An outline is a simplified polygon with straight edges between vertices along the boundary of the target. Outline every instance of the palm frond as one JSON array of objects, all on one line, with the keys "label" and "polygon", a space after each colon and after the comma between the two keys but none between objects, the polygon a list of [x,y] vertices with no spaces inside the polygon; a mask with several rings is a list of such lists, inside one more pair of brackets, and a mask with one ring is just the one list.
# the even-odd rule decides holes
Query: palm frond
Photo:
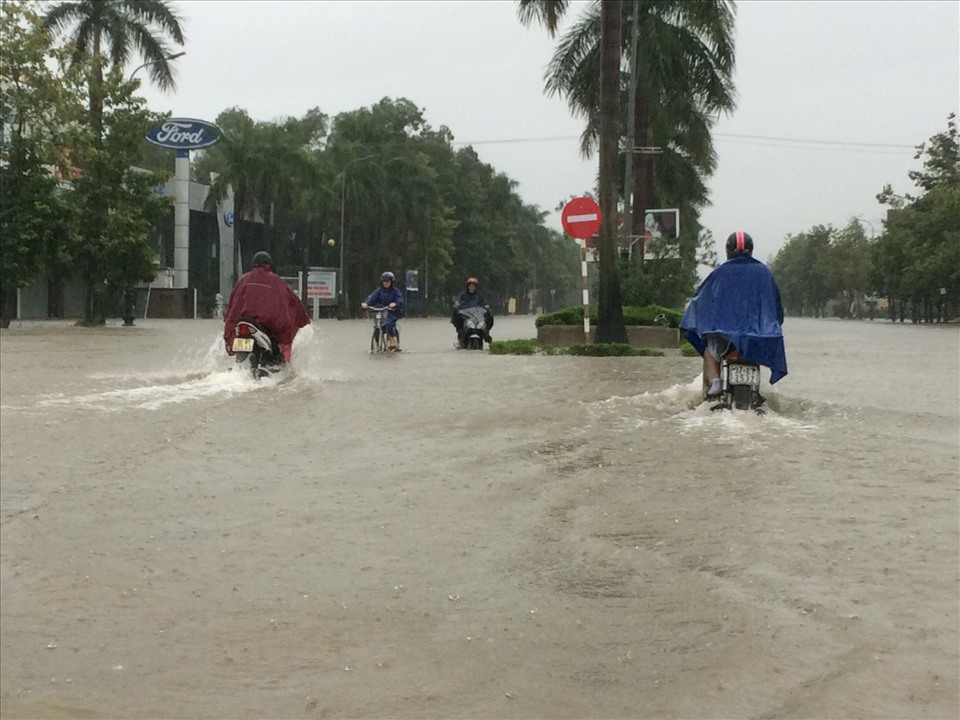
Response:
[{"label": "palm frond", "polygon": [[568,0],[518,0],[518,17],[521,23],[528,27],[535,21],[545,28],[551,37],[555,37],[560,21],[568,8]]}]

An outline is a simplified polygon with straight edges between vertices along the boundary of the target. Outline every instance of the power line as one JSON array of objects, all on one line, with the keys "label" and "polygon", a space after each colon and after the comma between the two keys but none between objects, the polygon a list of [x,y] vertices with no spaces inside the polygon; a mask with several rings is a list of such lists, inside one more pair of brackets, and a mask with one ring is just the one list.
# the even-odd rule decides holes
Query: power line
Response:
[{"label": "power line", "polygon": [[467,141],[453,141],[451,145],[461,145],[465,146],[470,145],[499,144],[530,142],[546,142],[559,141],[580,140],[579,136],[555,136],[551,137],[525,138],[516,138],[493,140]]},{"label": "power line", "polygon": [[725,133],[711,133],[715,137],[777,141],[823,145],[833,145],[904,149],[915,150],[916,145],[906,145],[882,143],[871,143],[848,141],[818,140],[791,138],[768,136]]},{"label": "power line", "polygon": [[[736,139],[727,137],[720,137],[717,142],[753,146],[810,151],[843,152],[850,152],[880,155],[903,156],[908,152],[904,149],[897,150],[888,148],[832,146],[826,146],[806,145]],[[916,148],[911,148],[910,153],[914,152]]]},{"label": "power line", "polygon": [[[905,151],[915,152],[916,145],[908,145],[885,143],[870,143],[850,141],[821,140],[727,133],[713,133],[712,136],[725,141],[774,147],[783,147],[797,149],[842,150],[865,152],[874,152],[880,154],[901,154]],[[455,141],[450,144],[458,146],[527,143],[580,140],[581,136],[549,136],[543,137],[510,138],[472,141]],[[860,150],[853,150],[853,148],[863,148]]]}]

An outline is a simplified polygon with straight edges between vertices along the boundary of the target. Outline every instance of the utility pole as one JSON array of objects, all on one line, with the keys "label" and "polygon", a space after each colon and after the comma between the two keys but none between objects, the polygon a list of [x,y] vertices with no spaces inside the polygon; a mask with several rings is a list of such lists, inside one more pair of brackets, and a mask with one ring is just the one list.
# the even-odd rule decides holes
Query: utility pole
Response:
[{"label": "utility pole", "polygon": [[622,243],[629,251],[632,247],[632,234],[633,161],[634,157],[637,69],[638,17],[639,13],[635,3],[632,3],[632,26],[630,58],[630,75],[627,120],[626,149],[624,180],[624,209],[622,229],[623,236]]}]

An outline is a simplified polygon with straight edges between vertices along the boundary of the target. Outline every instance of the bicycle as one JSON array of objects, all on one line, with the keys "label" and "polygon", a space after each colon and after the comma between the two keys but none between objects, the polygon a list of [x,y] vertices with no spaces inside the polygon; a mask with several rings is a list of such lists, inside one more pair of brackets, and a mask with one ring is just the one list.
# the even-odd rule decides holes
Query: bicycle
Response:
[{"label": "bicycle", "polygon": [[[366,310],[372,313],[373,327],[370,349],[371,354],[390,352],[386,330],[387,316],[391,309],[387,307],[380,307],[368,306]],[[400,333],[397,326],[395,339],[396,345],[393,351],[400,352]]]}]

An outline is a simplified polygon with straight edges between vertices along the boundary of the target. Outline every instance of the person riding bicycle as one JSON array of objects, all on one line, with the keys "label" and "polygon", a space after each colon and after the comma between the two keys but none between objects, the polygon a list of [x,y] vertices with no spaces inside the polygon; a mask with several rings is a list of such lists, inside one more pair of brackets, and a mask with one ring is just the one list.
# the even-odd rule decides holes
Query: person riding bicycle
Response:
[{"label": "person riding bicycle", "polygon": [[300,299],[283,279],[273,272],[271,255],[264,251],[258,251],[253,258],[253,268],[239,279],[231,292],[224,318],[224,338],[227,354],[233,355],[232,345],[237,321],[241,318],[250,318],[263,326],[272,337],[279,343],[285,362],[290,362],[293,341],[299,329],[309,324],[310,320]]},{"label": "person riding bicycle", "polygon": [[772,273],[766,265],[752,257],[754,243],[749,234],[736,230],[726,240],[726,262],[715,268],[699,287],[689,304],[679,325],[688,340],[704,359],[709,387],[707,398],[721,394],[720,359],[731,344],[744,360],[771,368],[770,384],[774,384],[788,374],[782,330],[784,316],[780,293]]},{"label": "person riding bicycle", "polygon": [[466,281],[466,289],[460,295],[453,308],[451,322],[456,328],[458,339],[458,346],[462,348],[465,344],[463,334],[463,329],[465,318],[460,314],[460,310],[472,307],[479,307],[485,311],[485,321],[484,340],[488,343],[493,342],[488,330],[493,328],[494,320],[490,306],[486,298],[478,289],[478,279],[470,276]]},{"label": "person riding bicycle", "polygon": [[365,309],[369,306],[380,307],[386,307],[390,309],[386,316],[385,330],[387,335],[388,349],[397,350],[397,333],[396,320],[403,315],[404,302],[402,293],[394,286],[395,274],[387,270],[380,275],[380,284],[360,306]]}]

